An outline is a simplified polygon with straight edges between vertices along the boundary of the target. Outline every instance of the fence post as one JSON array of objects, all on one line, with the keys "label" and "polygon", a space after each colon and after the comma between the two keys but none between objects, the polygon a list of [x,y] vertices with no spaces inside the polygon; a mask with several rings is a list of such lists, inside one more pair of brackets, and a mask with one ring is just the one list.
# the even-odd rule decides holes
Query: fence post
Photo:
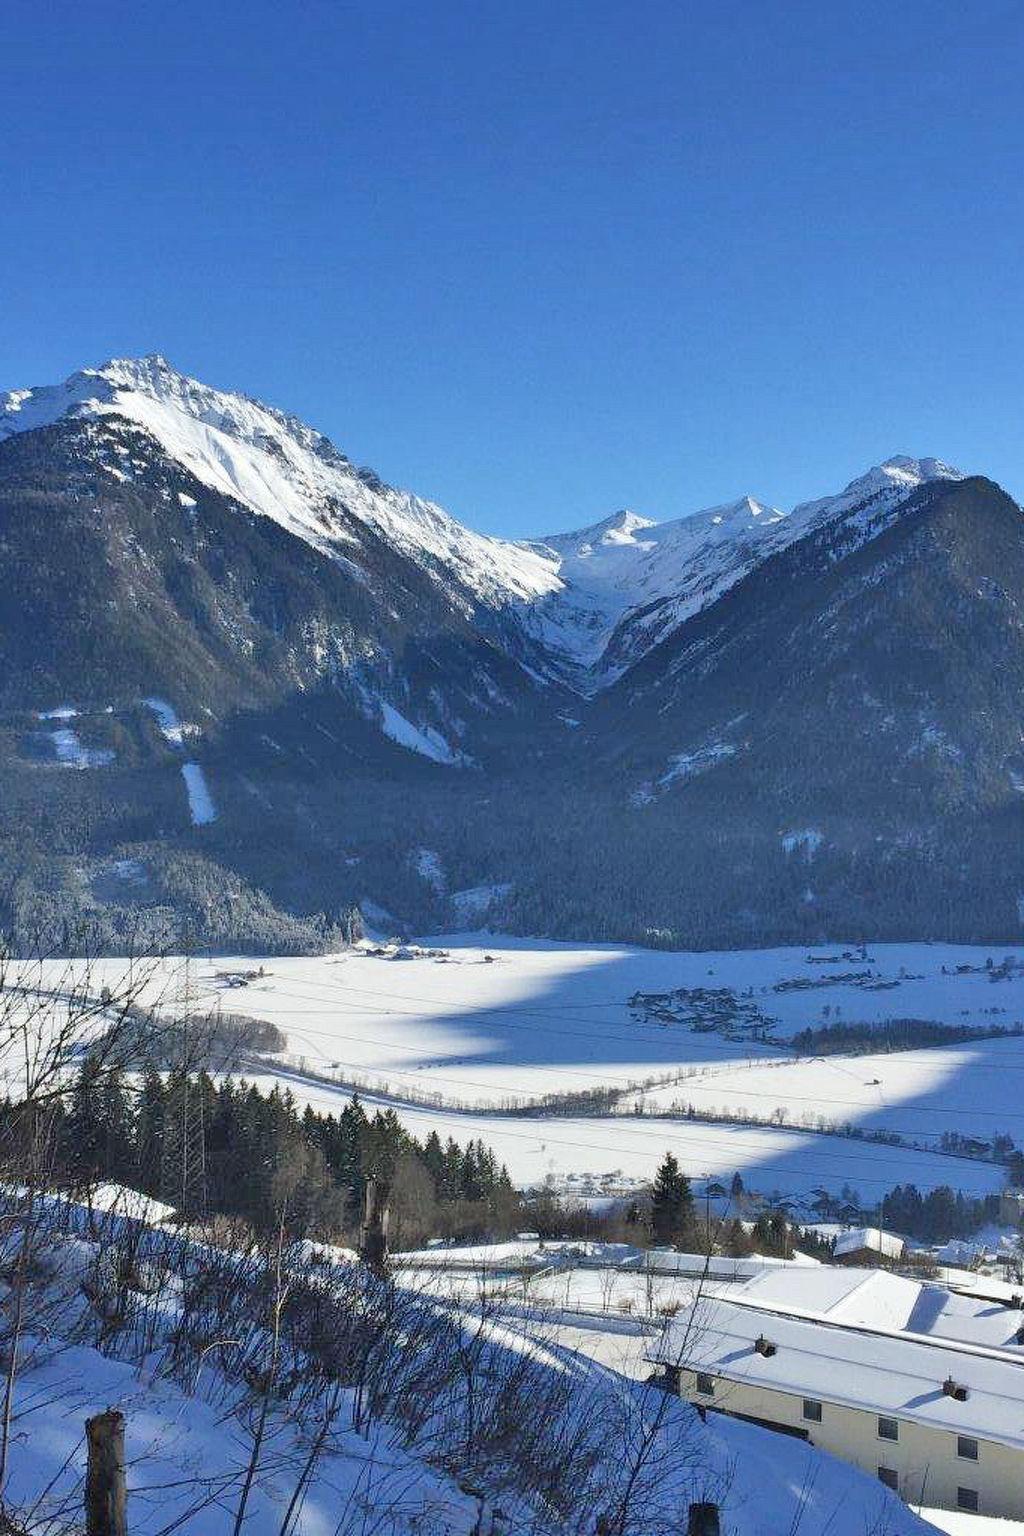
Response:
[{"label": "fence post", "polygon": [[85,1491],[86,1536],[127,1536],[126,1491],[124,1452],[124,1415],[117,1410],[110,1409],[85,1421],[88,1447],[88,1461]]},{"label": "fence post", "polygon": [[720,1536],[719,1506],[708,1501],[690,1504],[687,1532],[687,1536]]},{"label": "fence post", "polygon": [[387,1257],[390,1211],[389,1206],[391,1191],[390,1182],[371,1178],[366,1183],[363,1220],[360,1236],[360,1256],[368,1266],[379,1271],[384,1269]]}]

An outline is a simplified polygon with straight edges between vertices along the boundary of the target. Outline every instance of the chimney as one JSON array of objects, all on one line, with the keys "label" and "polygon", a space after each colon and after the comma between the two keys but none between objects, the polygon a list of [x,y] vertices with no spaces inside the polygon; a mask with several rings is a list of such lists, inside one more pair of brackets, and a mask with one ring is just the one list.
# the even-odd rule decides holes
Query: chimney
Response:
[{"label": "chimney", "polygon": [[942,1389],[944,1395],[952,1398],[958,1401],[966,1401],[968,1397],[968,1388],[964,1385],[958,1383],[950,1376],[943,1382]]},{"label": "chimney", "polygon": [[776,1345],[763,1335],[760,1335],[755,1342],[754,1348],[756,1353],[765,1358],[769,1358],[776,1353]]}]

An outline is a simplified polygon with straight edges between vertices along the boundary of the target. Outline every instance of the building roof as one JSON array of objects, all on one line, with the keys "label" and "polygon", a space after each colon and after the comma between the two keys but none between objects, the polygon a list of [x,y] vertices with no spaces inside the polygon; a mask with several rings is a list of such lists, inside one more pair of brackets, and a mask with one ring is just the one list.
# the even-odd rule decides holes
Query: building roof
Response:
[{"label": "building roof", "polygon": [[1016,1344],[1016,1334],[1024,1319],[1018,1307],[992,1304],[986,1297],[955,1293],[951,1288],[880,1270],[822,1266],[814,1269],[784,1272],[764,1270],[734,1288],[714,1285],[715,1292],[745,1305],[869,1329],[905,1333],[1010,1351],[1024,1360],[1024,1346]]},{"label": "building roof", "polygon": [[[843,1324],[763,1310],[720,1295],[703,1296],[669,1323],[649,1356],[654,1361],[706,1372],[717,1377],[903,1419],[1024,1449],[1024,1362],[993,1351],[954,1345],[945,1340],[910,1339],[904,1334],[855,1328]],[[943,1383],[949,1377],[968,1388],[966,1402],[943,1393]],[[765,1356],[754,1348],[760,1336],[770,1340],[776,1351]],[[728,1387],[716,1397],[716,1406],[728,1410]]]},{"label": "building roof", "polygon": [[874,1251],[885,1257],[900,1258],[905,1250],[904,1240],[896,1235],[877,1228],[868,1228],[862,1227],[853,1229],[845,1233],[836,1240],[834,1251],[836,1257],[864,1250]]}]

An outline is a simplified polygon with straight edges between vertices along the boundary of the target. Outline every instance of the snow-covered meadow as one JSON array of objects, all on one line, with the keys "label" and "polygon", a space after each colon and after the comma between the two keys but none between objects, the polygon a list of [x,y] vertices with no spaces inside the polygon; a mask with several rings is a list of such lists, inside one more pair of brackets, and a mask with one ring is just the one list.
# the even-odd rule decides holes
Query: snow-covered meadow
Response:
[{"label": "snow-covered meadow", "polygon": [[[195,957],[190,1007],[269,1019],[287,1039],[285,1049],[254,1064],[249,1076],[266,1088],[279,1081],[300,1101],[337,1112],[356,1089],[370,1102],[392,1103],[414,1134],[482,1138],[495,1149],[519,1184],[578,1181],[624,1189],[646,1180],[670,1147],[695,1179],[728,1180],[738,1171],[753,1190],[802,1196],[849,1187],[870,1204],[896,1183],[915,1182],[923,1191],[944,1183],[975,1195],[997,1191],[1006,1183],[1002,1165],[934,1150],[947,1130],[984,1141],[1003,1133],[1024,1144],[1018,1097],[1024,1081],[1024,1035],[860,1056],[799,1057],[786,1041],[802,1029],[834,1023],[880,1026],[893,1017],[1012,1030],[1024,1017],[1024,952],[923,944],[872,946],[868,956],[830,949],[688,953],[557,943],[478,934],[432,938],[419,945],[368,944],[318,957]],[[767,1041],[721,1021],[698,1027],[636,1005],[635,994],[670,993],[724,992],[774,1024]],[[180,1006],[183,961],[143,962],[139,996],[170,1018]],[[92,963],[89,986],[120,991],[125,962],[111,958]],[[32,983],[67,989],[67,961],[32,969]],[[869,1138],[877,1132],[898,1132],[902,1145]],[[564,1098],[590,1092],[604,1096],[592,1104]]]}]

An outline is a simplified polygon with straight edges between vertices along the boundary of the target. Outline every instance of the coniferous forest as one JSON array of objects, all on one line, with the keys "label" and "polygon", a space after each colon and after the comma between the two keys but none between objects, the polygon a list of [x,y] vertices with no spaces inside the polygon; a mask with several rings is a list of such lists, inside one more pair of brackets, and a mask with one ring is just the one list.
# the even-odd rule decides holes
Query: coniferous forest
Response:
[{"label": "coniferous forest", "polygon": [[[367,1112],[355,1096],[338,1116],[299,1108],[288,1091],[265,1092],[244,1081],[218,1081],[201,1072],[187,1081],[201,1118],[205,1168],[203,1205],[207,1216],[237,1218],[259,1233],[283,1226],[290,1235],[354,1241],[360,1224],[367,1181],[373,1178],[390,1186],[391,1238],[396,1247],[411,1247],[431,1236],[503,1235],[516,1228],[520,1204],[506,1171],[482,1140],[444,1141],[433,1132],[422,1143],[406,1132],[392,1109]],[[150,1196],[177,1204],[168,1182],[167,1156],[182,1086],[181,1077],[150,1072],[138,1083],[87,1058],[80,1069],[72,1091],[49,1108],[51,1156],[55,1181],[71,1188],[86,1188],[101,1180],[123,1183]],[[5,1103],[3,1113],[16,1135],[23,1107]]]}]

